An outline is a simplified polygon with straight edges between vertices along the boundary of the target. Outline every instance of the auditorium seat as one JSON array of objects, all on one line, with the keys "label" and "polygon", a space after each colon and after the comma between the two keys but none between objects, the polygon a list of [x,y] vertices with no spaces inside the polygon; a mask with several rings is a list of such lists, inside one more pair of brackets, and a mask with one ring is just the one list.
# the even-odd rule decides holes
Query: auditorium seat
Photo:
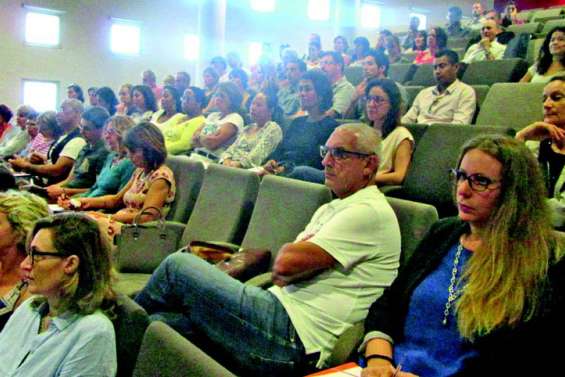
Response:
[{"label": "auditorium seat", "polygon": [[416,52],[410,51],[412,52],[405,52],[401,54],[402,62],[408,63],[412,63],[415,59],[416,55]]},{"label": "auditorium seat", "polygon": [[565,19],[554,19],[556,20],[551,20],[546,22],[543,26],[542,31],[541,29],[540,36],[541,36],[545,37],[552,29],[559,26],[560,27],[565,27]]},{"label": "auditorium seat", "polygon": [[387,77],[392,80],[402,84],[406,82],[411,80],[416,70],[417,66],[407,63],[398,63],[396,64],[390,64],[388,72]]},{"label": "auditorium seat", "polygon": [[416,86],[422,86],[426,87],[436,85],[436,82],[433,75],[433,64],[424,64],[422,65],[418,65],[411,80],[407,81],[405,85]]},{"label": "auditorium seat", "polygon": [[543,44],[544,40],[544,38],[536,38],[538,39],[533,39],[529,41],[528,48],[526,58],[527,63],[531,66],[537,59],[540,50]]},{"label": "auditorium seat", "polygon": [[415,148],[413,149],[417,148],[419,142],[429,126],[426,124],[404,124],[403,126],[407,128],[411,133],[414,138],[414,139]]},{"label": "auditorium seat", "polygon": [[403,185],[400,189],[385,193],[386,195],[434,205],[438,211],[440,217],[450,216],[456,213],[452,195],[453,191],[448,173],[450,169],[455,167],[461,146],[468,140],[478,135],[495,134],[513,135],[512,130],[500,127],[486,127],[462,125],[435,124],[428,127],[418,144],[414,152],[412,162]]},{"label": "auditorium seat", "polygon": [[540,83],[500,83],[492,85],[482,105],[478,115],[476,125],[488,126],[507,127],[519,130],[532,123],[543,119],[542,108],[542,96],[544,84]]},{"label": "auditorium seat", "polygon": [[513,59],[508,59],[489,61],[484,61],[474,62],[468,65],[462,78],[462,81],[470,85],[491,85],[498,82],[518,82],[528,69],[528,65],[523,59],[515,58]]},{"label": "auditorium seat", "polygon": [[364,76],[364,72],[362,67],[358,66],[347,66],[344,70],[344,74],[346,78],[352,85],[356,86],[363,80]]},{"label": "auditorium seat", "polygon": [[469,42],[469,38],[448,38],[447,43],[447,48],[452,50],[457,49],[465,49],[467,46]]},{"label": "auditorium seat", "polygon": [[487,85],[471,85],[471,87],[475,90],[477,105],[479,109],[482,105],[490,89],[491,88]]},{"label": "auditorium seat", "polygon": [[192,343],[166,324],[160,321],[154,321],[148,327],[145,333],[141,347],[133,373],[134,377],[236,377],[230,372]]},{"label": "auditorium seat", "polygon": [[539,9],[535,9],[523,10],[517,13],[517,18],[526,22],[526,23],[531,22],[532,18],[534,13],[541,9],[540,7]]},{"label": "auditorium seat", "polygon": [[509,32],[512,32],[516,34],[525,33],[529,34],[533,34],[537,33],[540,29],[542,25],[542,23],[538,22],[529,22],[529,23],[510,25],[505,29]]},{"label": "auditorium seat", "polygon": [[536,11],[533,15],[531,19],[532,22],[545,22],[556,19],[559,19],[563,17],[563,8],[559,7],[555,8],[553,8],[543,9]]},{"label": "auditorium seat", "polygon": [[171,169],[174,175],[176,184],[176,195],[167,216],[167,221],[173,221],[185,224],[187,221],[194,207],[195,202],[201,187],[204,174],[204,166],[201,162],[192,160],[185,156],[169,156],[166,161],[166,165]]},{"label": "auditorium seat", "polygon": [[407,102],[404,104],[406,111],[412,106],[414,100],[417,95],[424,87],[422,86],[404,86],[407,96]]}]

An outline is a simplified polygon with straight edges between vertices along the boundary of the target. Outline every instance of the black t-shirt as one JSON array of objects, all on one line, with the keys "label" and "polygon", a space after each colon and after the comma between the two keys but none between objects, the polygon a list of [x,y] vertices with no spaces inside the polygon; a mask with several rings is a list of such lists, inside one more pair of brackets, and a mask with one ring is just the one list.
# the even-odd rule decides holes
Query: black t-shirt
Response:
[{"label": "black t-shirt", "polygon": [[552,143],[552,139],[545,139],[540,143],[538,160],[542,166],[542,168],[546,175],[546,186],[548,190],[548,195],[552,198],[555,186],[565,165],[565,155],[553,151],[551,147]]}]

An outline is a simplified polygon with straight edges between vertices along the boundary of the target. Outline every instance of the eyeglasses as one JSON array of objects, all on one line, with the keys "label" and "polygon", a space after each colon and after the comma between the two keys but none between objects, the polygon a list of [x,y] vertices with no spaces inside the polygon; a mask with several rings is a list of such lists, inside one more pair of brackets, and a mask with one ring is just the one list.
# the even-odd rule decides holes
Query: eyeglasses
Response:
[{"label": "eyeglasses", "polygon": [[457,169],[450,169],[450,175],[456,185],[462,181],[462,180],[466,180],[473,191],[479,192],[483,192],[492,189],[497,188],[489,188],[490,185],[500,182],[500,180],[494,180],[490,178],[484,176],[480,174],[475,174],[467,175],[467,173],[461,170]]},{"label": "eyeglasses", "polygon": [[330,156],[336,160],[342,160],[346,159],[350,157],[359,157],[361,158],[370,156],[372,154],[367,154],[359,152],[352,151],[348,151],[342,148],[330,148],[326,146],[320,146],[320,156],[324,159],[329,152]]},{"label": "eyeglasses", "polygon": [[367,96],[366,95],[365,99],[367,103],[372,102],[376,103],[374,104],[380,105],[378,104],[388,103],[388,101],[386,98],[379,96],[369,96],[371,95]]},{"label": "eyeglasses", "polygon": [[32,265],[32,268],[36,261],[36,257],[40,256],[43,257],[52,257],[65,258],[66,256],[60,253],[52,252],[47,252],[39,251],[35,248],[31,248],[27,253],[31,260],[31,267]]}]

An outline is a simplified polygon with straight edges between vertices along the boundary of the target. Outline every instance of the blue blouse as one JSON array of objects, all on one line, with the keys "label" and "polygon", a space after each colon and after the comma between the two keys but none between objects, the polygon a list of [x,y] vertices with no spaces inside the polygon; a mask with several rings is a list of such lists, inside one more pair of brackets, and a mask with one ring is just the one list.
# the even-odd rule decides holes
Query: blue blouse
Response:
[{"label": "blue blouse", "polygon": [[54,317],[46,331],[39,333],[41,314],[48,310],[46,302],[36,309],[30,305],[35,298],[29,298],[13,314],[0,335],[0,376],[19,377],[39,376],[48,377],[54,376],[63,377],[87,376],[94,377],[112,377],[116,375],[117,363],[115,335],[112,323],[103,313],[99,312],[84,316],[73,314]]},{"label": "blue blouse", "polygon": [[[402,363],[402,370],[424,376],[451,376],[460,371],[468,360],[478,355],[471,344],[460,336],[457,326],[457,318],[453,315],[455,308],[455,302],[452,303],[447,320],[447,326],[442,324],[454,262],[458,244],[455,244],[449,251],[436,270],[427,276],[414,291],[411,298],[404,328],[405,337],[403,341],[394,345],[395,364]],[[458,265],[457,279],[461,278],[461,272],[472,253],[463,248]]]},{"label": "blue blouse", "polygon": [[122,158],[117,164],[113,164],[114,160],[117,156],[117,152],[111,152],[106,159],[102,169],[96,180],[95,184],[86,192],[79,196],[84,197],[97,197],[105,195],[118,193],[129,181],[135,169],[135,167],[129,158]]}]

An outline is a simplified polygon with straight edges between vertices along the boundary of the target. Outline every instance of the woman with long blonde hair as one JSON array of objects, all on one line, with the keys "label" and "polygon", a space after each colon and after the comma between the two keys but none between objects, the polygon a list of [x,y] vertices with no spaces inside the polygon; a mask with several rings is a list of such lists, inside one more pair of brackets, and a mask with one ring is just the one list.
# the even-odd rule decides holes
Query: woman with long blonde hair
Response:
[{"label": "woman with long blonde hair", "polygon": [[[421,243],[414,256],[402,270],[395,282],[371,308],[365,326],[367,333],[364,343],[366,366],[362,376],[409,376],[413,373],[424,376],[449,376],[526,375],[530,369],[536,375],[552,375],[559,367],[556,363],[558,352],[550,340],[559,341],[564,333],[565,285],[565,265],[562,260],[563,250],[551,226],[549,213],[545,200],[545,187],[535,158],[520,141],[498,136],[486,136],[472,139],[464,146],[456,168],[452,172],[459,218],[444,219],[435,224]],[[398,363],[403,372],[397,374]]]}]

